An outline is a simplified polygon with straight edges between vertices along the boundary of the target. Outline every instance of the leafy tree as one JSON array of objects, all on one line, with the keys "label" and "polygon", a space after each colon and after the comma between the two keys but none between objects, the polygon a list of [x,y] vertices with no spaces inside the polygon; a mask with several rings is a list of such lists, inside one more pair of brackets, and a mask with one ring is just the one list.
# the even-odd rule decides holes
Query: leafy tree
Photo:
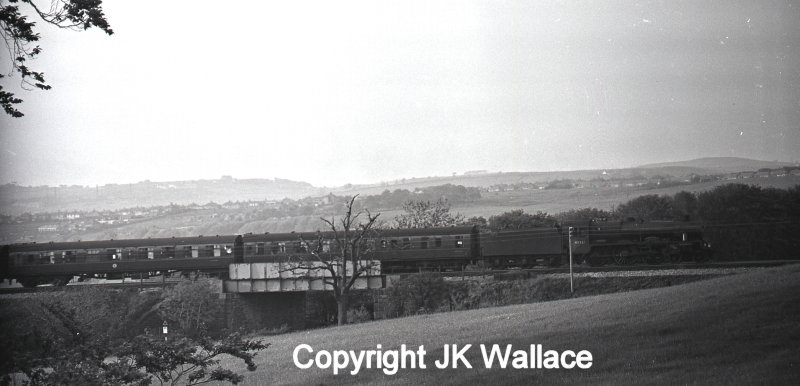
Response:
[{"label": "leafy tree", "polygon": [[[213,341],[205,336],[195,340],[185,337],[176,337],[166,341],[157,336],[139,335],[114,352],[106,339],[96,339],[79,343],[62,341],[45,355],[29,355],[24,352],[18,353],[23,359],[13,371],[20,372],[26,376],[29,385],[59,385],[63,384],[88,385],[150,385],[155,378],[161,384],[184,384],[191,385],[213,381],[219,381],[239,384],[245,377],[219,365],[219,357],[224,354],[243,360],[251,372],[257,368],[253,360],[258,351],[265,349],[270,345],[261,341],[245,340],[236,332],[219,341]],[[12,379],[8,373],[1,380],[8,384]],[[107,360],[114,356],[116,360]]]},{"label": "leafy tree", "polygon": [[[4,40],[8,49],[13,72],[19,73],[21,77],[21,88],[28,90],[35,88],[46,90],[51,88],[45,80],[43,72],[35,71],[28,66],[29,61],[34,59],[42,52],[42,48],[36,44],[41,37],[35,29],[37,22],[31,21],[20,10],[16,3],[25,3],[45,22],[63,29],[78,30],[86,30],[92,27],[99,28],[109,35],[114,34],[103,12],[101,0],[52,0],[48,10],[43,10],[31,0],[8,0],[9,5],[0,0],[0,34]],[[7,91],[0,84],[0,102],[6,114],[16,118],[24,116],[15,106],[23,102],[11,92]],[[0,79],[5,76],[0,75]]]},{"label": "leafy tree", "polygon": [[458,225],[463,222],[463,216],[459,214],[452,215],[450,212],[450,205],[445,199],[440,199],[435,202],[425,201],[408,201],[402,206],[405,213],[395,217],[395,221],[399,228],[420,228],[445,227]]},{"label": "leafy tree", "polygon": [[[266,349],[269,345],[259,341],[244,340],[237,332],[218,342],[202,337],[197,341],[184,337],[178,337],[172,340],[163,340],[159,337],[139,336],[131,342],[124,345],[116,354],[118,358],[111,369],[116,371],[111,373],[119,378],[123,375],[135,380],[137,374],[146,373],[155,378],[162,384],[183,384],[192,385],[214,381],[221,381],[237,384],[243,380],[244,376],[235,373],[231,370],[219,366],[219,357],[224,354],[239,358],[247,364],[248,370],[253,371],[257,368],[253,360],[258,350]],[[150,382],[138,382],[143,385]],[[145,380],[150,381],[148,376]]]},{"label": "leafy tree", "polygon": [[[156,378],[162,383],[200,383],[205,380],[228,381],[234,383],[241,381],[242,376],[218,366],[218,357],[224,353],[244,361],[251,371],[256,367],[252,360],[256,352],[269,346],[259,341],[243,340],[239,334],[231,334],[218,341],[213,341],[206,335],[198,334],[195,339],[177,336],[165,342],[161,336],[140,335],[121,345],[109,335],[110,329],[87,321],[75,308],[69,307],[75,303],[66,302],[30,302],[29,311],[35,318],[34,324],[17,328],[8,323],[2,323],[4,333],[0,336],[0,340],[7,344],[0,345],[0,384],[9,384],[12,380],[11,374],[22,373],[30,385],[60,385],[64,384],[87,385],[148,385]],[[83,294],[97,296],[100,292],[94,291]],[[14,313],[9,316],[19,318],[20,313]]]},{"label": "leafy tree", "polygon": [[675,194],[673,198],[673,212],[675,220],[685,220],[696,219],[698,215],[698,199],[694,194],[686,191],[682,191]]},{"label": "leafy tree", "polygon": [[206,332],[206,328],[216,321],[221,307],[218,297],[220,282],[215,280],[203,278],[194,281],[186,280],[164,291],[164,299],[159,307],[159,312],[162,318],[178,325],[184,333],[191,335]]},{"label": "leafy tree", "polygon": [[735,223],[773,221],[789,219],[797,209],[796,199],[799,186],[785,190],[741,184],[728,184],[714,188],[710,191],[698,194],[699,215],[705,221]]},{"label": "leafy tree", "polygon": [[425,274],[412,275],[402,279],[386,290],[390,304],[390,312],[395,316],[415,315],[421,311],[426,313],[438,311],[443,305],[447,304],[450,297],[450,290],[447,284],[441,276],[430,273],[423,273]]},{"label": "leafy tree", "polygon": [[669,220],[673,219],[673,201],[671,197],[667,196],[654,195],[646,195],[635,198],[621,205],[617,209],[617,215],[621,218],[625,219],[630,218],[643,221],[660,220]]},{"label": "leafy tree", "polygon": [[550,227],[555,226],[557,222],[554,217],[542,211],[538,211],[534,214],[525,213],[523,209],[517,209],[497,215],[489,217],[489,226],[492,230],[515,229],[520,229],[538,227]]},{"label": "leafy tree", "polygon": [[25,367],[17,369],[28,378],[28,384],[32,386],[39,385],[107,385],[111,384],[118,385],[146,385],[150,383],[147,374],[130,367],[122,366],[116,363],[107,363],[103,360],[112,354],[106,341],[96,341],[75,345],[62,340],[55,348],[44,356],[40,356],[25,363]]},{"label": "leafy tree", "polygon": [[[337,305],[337,325],[347,324],[347,310],[350,291],[358,278],[367,274],[375,268],[378,263],[368,259],[374,251],[374,244],[368,241],[376,235],[376,227],[379,214],[373,215],[367,210],[355,212],[354,205],[357,195],[349,200],[345,215],[338,220],[334,217],[330,219],[320,218],[330,230],[330,236],[326,237],[319,231],[316,240],[307,240],[299,238],[306,252],[289,258],[290,267],[285,270],[295,272],[323,273],[322,281],[332,288]],[[367,214],[363,222],[360,218],[362,214]]]},{"label": "leafy tree", "polygon": [[615,219],[615,214],[608,211],[595,208],[583,208],[579,209],[572,209],[566,212],[560,212],[557,217],[558,217],[562,223],[570,221],[586,221],[590,220],[599,221],[606,221]]},{"label": "leafy tree", "polygon": [[489,223],[487,219],[482,216],[472,216],[464,221],[461,225],[472,225],[477,226],[482,230],[488,230],[489,228]]}]

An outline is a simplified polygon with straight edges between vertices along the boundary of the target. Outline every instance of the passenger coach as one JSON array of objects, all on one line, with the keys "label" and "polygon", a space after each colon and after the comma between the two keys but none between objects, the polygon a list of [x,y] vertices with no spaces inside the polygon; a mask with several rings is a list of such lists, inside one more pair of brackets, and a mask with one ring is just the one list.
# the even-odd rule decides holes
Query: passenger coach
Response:
[{"label": "passenger coach", "polygon": [[213,236],[209,237],[167,238],[73,242],[17,244],[3,247],[2,256],[3,277],[14,278],[25,286],[34,286],[38,284],[65,284],[75,276],[82,280],[88,278],[120,278],[129,273],[149,273],[184,270],[195,270],[215,272],[224,272],[226,265],[232,261],[234,246],[238,236]]}]

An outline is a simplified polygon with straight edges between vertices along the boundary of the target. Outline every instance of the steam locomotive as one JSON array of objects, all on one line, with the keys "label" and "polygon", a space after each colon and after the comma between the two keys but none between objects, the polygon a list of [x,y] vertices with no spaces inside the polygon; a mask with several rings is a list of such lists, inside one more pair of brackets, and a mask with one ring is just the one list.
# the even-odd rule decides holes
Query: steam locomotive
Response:
[{"label": "steam locomotive", "polygon": [[[703,225],[681,222],[606,222],[593,220],[564,224],[555,227],[508,230],[493,232],[481,231],[475,226],[417,229],[378,230],[369,240],[372,259],[381,261],[381,270],[386,273],[426,270],[458,270],[476,268],[499,269],[513,267],[527,268],[539,265],[556,266],[567,264],[571,248],[574,262],[591,265],[702,261],[712,257],[711,245],[703,238]],[[334,235],[329,233],[293,233],[257,234],[142,239],[15,244],[3,246],[0,256],[0,279],[15,279],[25,287],[45,284],[64,285],[72,279],[142,277],[153,274],[197,271],[224,276],[232,262],[285,261],[291,257],[309,254],[305,240],[322,240],[323,247],[332,248]]]}]

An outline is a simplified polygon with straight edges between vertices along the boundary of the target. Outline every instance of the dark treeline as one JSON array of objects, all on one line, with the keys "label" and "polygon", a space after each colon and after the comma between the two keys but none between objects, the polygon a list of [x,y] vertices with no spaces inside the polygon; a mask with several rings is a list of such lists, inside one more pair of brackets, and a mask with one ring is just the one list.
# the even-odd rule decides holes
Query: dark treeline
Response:
[{"label": "dark treeline", "polygon": [[639,220],[693,220],[702,222],[706,228],[706,234],[718,258],[728,260],[739,260],[785,258],[796,258],[800,249],[800,185],[787,189],[765,188],[741,184],[728,184],[709,191],[696,194],[683,191],[671,196],[661,196],[651,195],[639,197],[619,206],[615,212],[618,217]]},{"label": "dark treeline", "polygon": [[577,209],[553,215],[541,212],[530,214],[517,210],[490,217],[489,220],[472,218],[472,222],[494,230],[547,226],[574,220],[617,221],[685,221],[700,222],[705,226],[706,236],[711,243],[717,259],[734,260],[797,258],[800,250],[800,185],[788,189],[766,188],[742,184],[726,184],[706,192],[696,193],[682,191],[672,195],[645,195],[630,200],[611,211],[589,208]]},{"label": "dark treeline", "polygon": [[439,200],[445,200],[451,205],[479,200],[481,196],[479,189],[474,187],[465,187],[460,185],[447,184],[443,185],[422,188],[412,191],[401,189],[397,189],[393,191],[385,190],[379,195],[363,196],[358,205],[364,208],[368,208],[373,211],[388,210],[396,209],[404,207],[408,202],[435,202]]}]

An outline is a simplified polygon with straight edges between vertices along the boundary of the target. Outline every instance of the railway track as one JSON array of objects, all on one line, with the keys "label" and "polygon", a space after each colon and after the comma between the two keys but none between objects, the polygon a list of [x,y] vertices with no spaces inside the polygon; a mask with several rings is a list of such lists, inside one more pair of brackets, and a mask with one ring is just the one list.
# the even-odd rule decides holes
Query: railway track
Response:
[{"label": "railway track", "polygon": [[[743,261],[721,262],[691,263],[647,265],[631,265],[627,266],[609,265],[594,267],[583,265],[573,265],[573,272],[577,274],[627,272],[656,271],[680,271],[687,272],[694,270],[701,274],[707,270],[714,269],[718,270],[723,269],[761,268],[793,264],[800,264],[800,260],[764,260],[760,261]],[[453,271],[433,272],[444,277],[458,277],[491,276],[497,279],[511,279],[550,274],[568,274],[570,271],[568,267],[543,267],[523,269],[460,271]],[[432,272],[402,273],[401,275],[423,274]]]},{"label": "railway track", "polygon": [[45,285],[29,288],[19,286],[9,287],[0,287],[0,295],[5,294],[33,293],[46,292],[68,291],[94,287],[97,288],[131,288],[150,289],[161,288],[174,285],[180,283],[183,279],[165,279],[167,280],[125,281],[118,280],[101,282],[71,283],[65,286],[61,286]]},{"label": "railway track", "polygon": [[[573,267],[573,272],[578,276],[650,276],[661,275],[655,271],[664,271],[664,275],[712,275],[740,273],[753,268],[762,268],[793,264],[800,264],[800,260],[763,260],[755,261],[716,262],[623,266],[610,265],[595,267],[577,265]],[[102,282],[82,283],[72,283],[65,286],[41,286],[32,288],[16,287],[0,287],[0,294],[8,294],[65,291],[91,287],[112,288],[133,288],[148,289],[169,286],[180,283],[183,279],[169,278],[171,279],[127,280],[118,280]],[[497,280],[508,280],[528,278],[543,275],[569,275],[569,267],[560,267],[556,268],[540,267],[540,268],[496,270],[450,271],[430,271],[390,274],[388,275],[406,276],[424,274],[435,274],[443,277],[455,279],[461,278],[488,277]]]}]

